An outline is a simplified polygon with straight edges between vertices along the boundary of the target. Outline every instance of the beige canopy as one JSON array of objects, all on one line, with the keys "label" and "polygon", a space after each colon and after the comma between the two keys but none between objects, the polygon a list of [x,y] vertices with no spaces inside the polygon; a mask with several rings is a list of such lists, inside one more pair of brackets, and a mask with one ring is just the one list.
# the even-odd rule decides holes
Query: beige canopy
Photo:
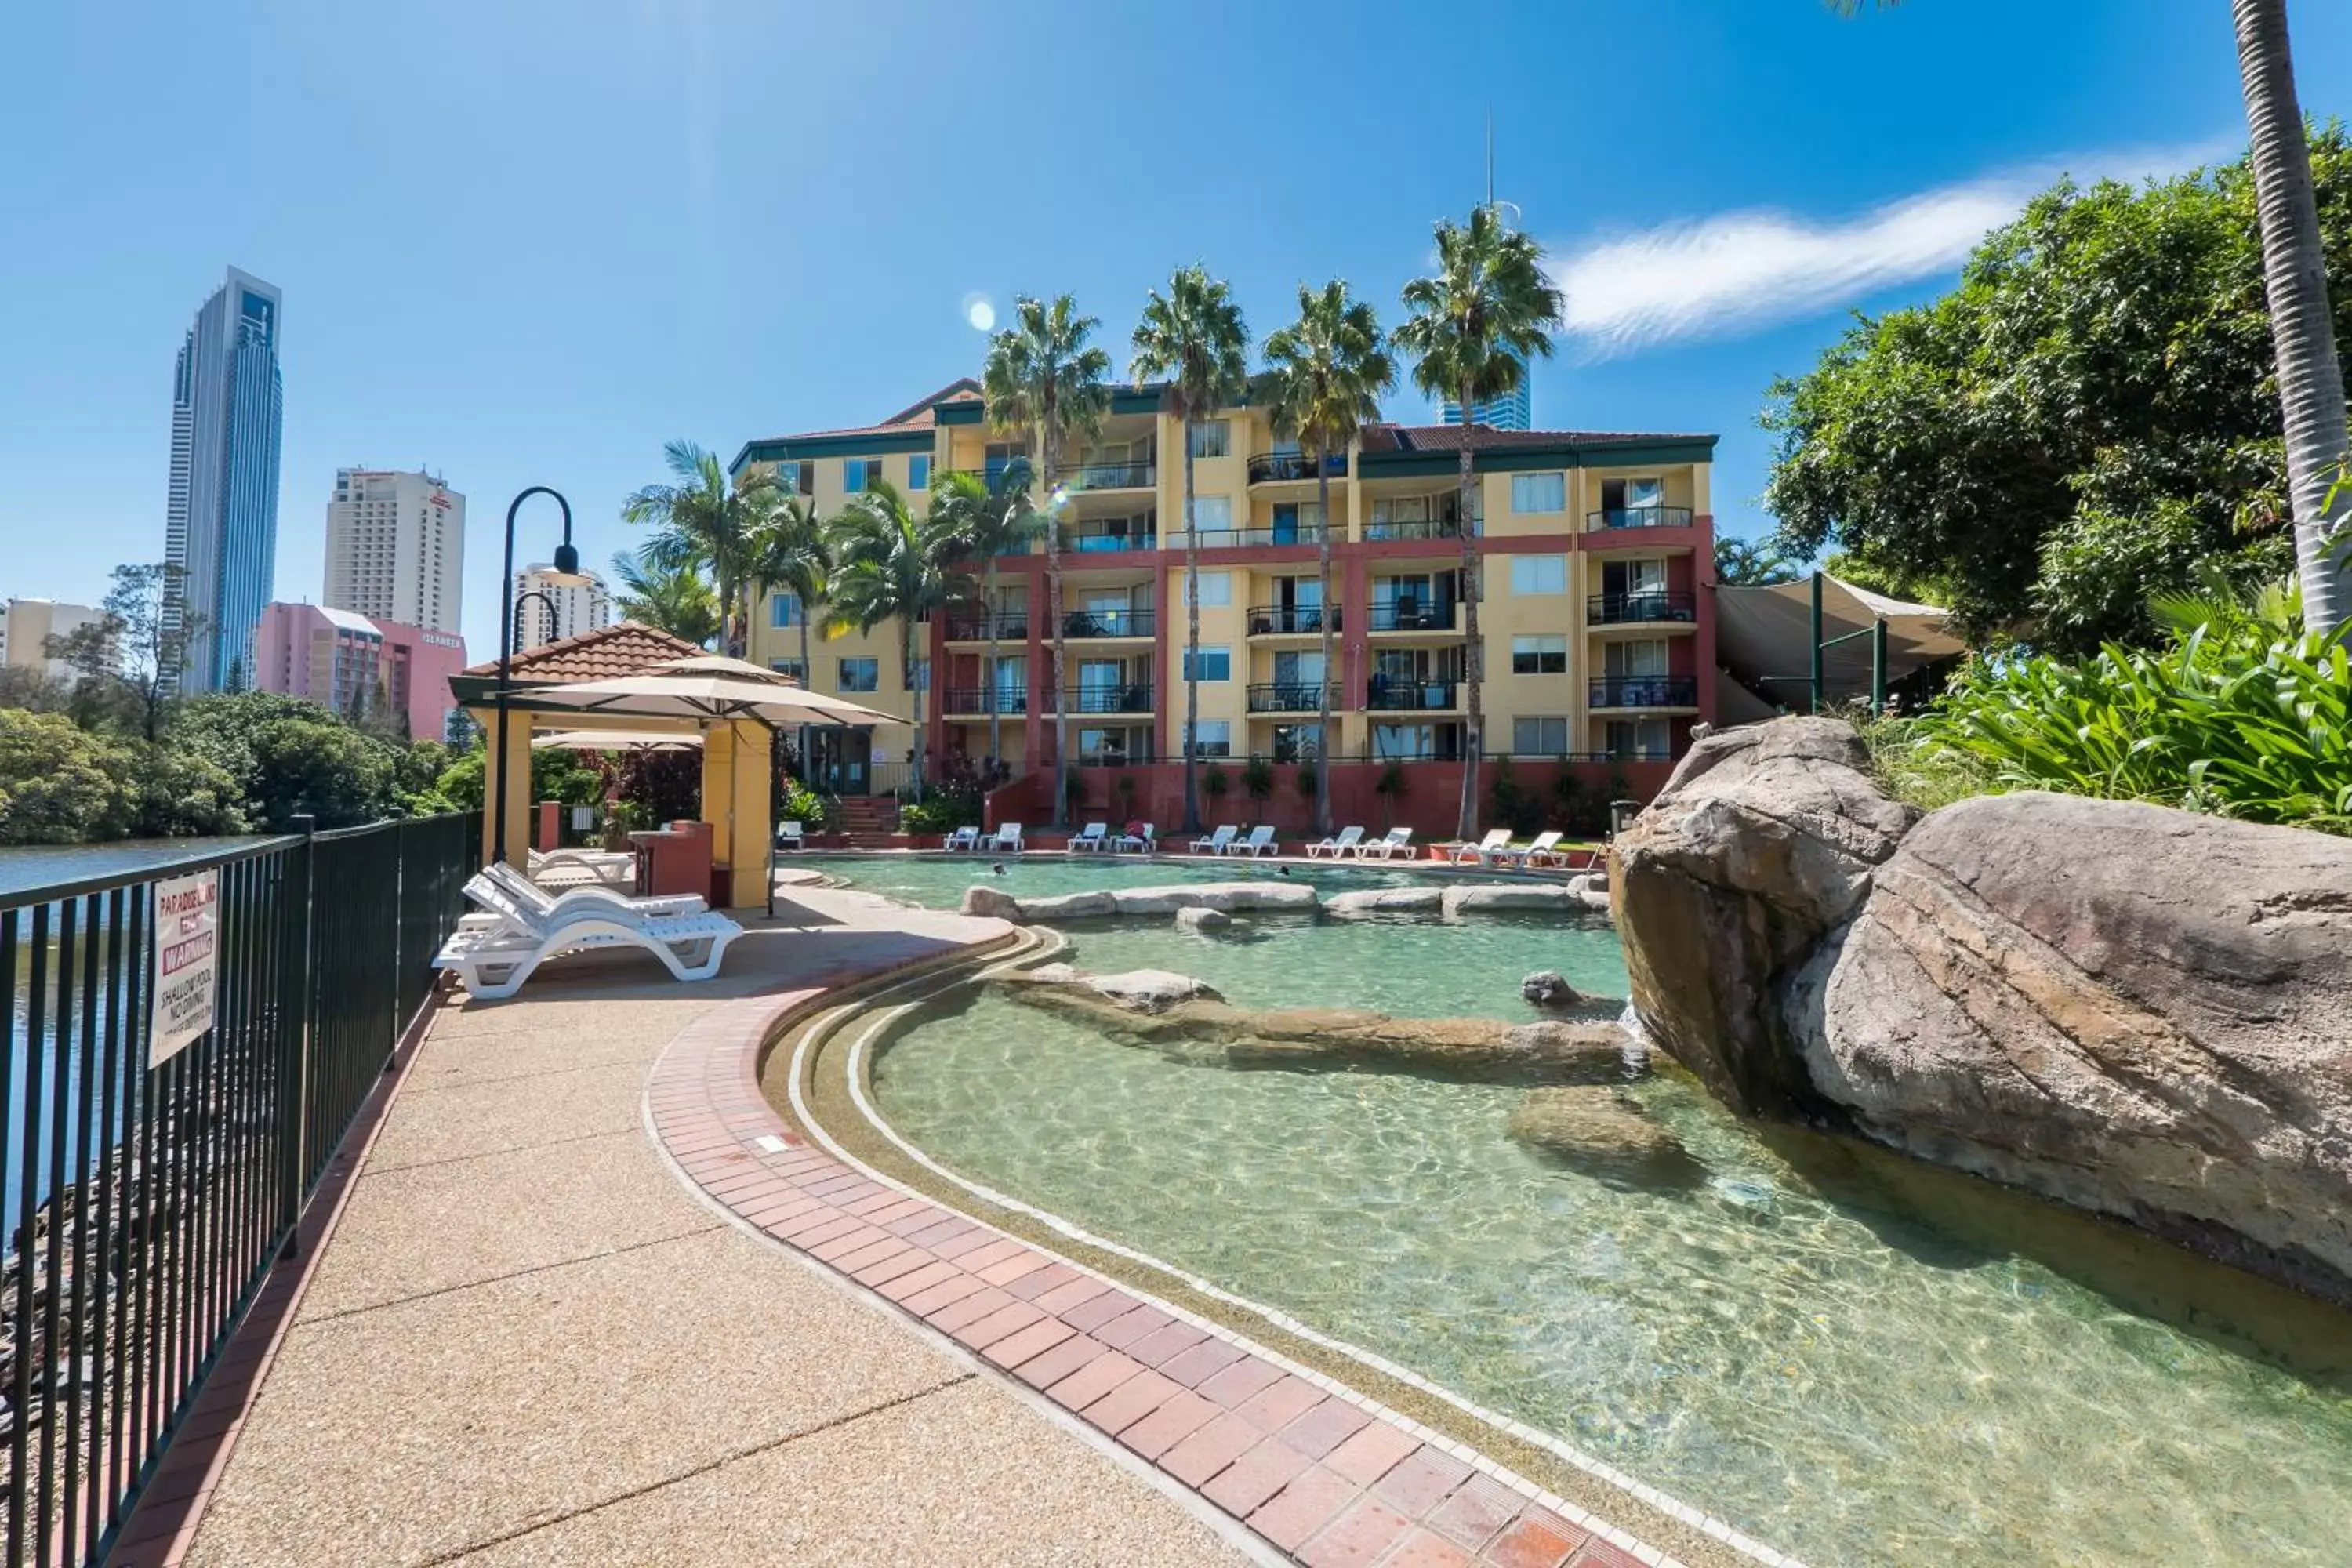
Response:
[{"label": "beige canopy", "polygon": [[600,714],[713,721],[747,717],[772,725],[808,724],[861,727],[909,721],[834,696],[809,690],[794,679],[740,659],[715,655],[700,655],[671,661],[642,674],[541,688],[530,693],[534,708],[575,708]]},{"label": "beige canopy", "polygon": [[[1792,711],[1807,706],[1811,655],[1811,581],[1808,578],[1768,586],[1717,586],[1717,660],[1743,684]],[[1962,654],[1967,646],[1947,629],[1948,610],[1896,600],[1822,574],[1822,637],[1828,640],[1867,630],[1874,621],[1887,626],[1886,681],[1894,682],[1928,664]],[[1824,656],[1825,706],[1869,695],[1872,677],[1871,638],[1853,637],[1828,648]]]},{"label": "beige canopy", "polygon": [[586,751],[617,751],[697,750],[704,744],[704,738],[699,732],[611,730],[577,730],[535,735],[531,743],[535,749],[559,749]]}]

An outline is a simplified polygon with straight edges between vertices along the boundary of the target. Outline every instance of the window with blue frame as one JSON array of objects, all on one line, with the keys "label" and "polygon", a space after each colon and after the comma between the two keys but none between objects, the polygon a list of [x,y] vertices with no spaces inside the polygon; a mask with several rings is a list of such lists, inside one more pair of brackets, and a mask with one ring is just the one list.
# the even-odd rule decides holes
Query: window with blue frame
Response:
[{"label": "window with blue frame", "polygon": [[909,458],[908,489],[920,490],[927,489],[930,471],[931,457],[926,454],[918,454]]},{"label": "window with blue frame", "polygon": [[784,591],[771,595],[771,627],[782,629],[795,627],[801,624],[800,605],[796,595]]},{"label": "window with blue frame", "polygon": [[846,493],[856,494],[866,491],[874,480],[880,478],[878,463],[873,459],[849,458],[844,460],[844,487]]},{"label": "window with blue frame", "polygon": [[878,689],[878,659],[873,657],[845,658],[838,659],[839,680],[837,689],[844,693],[871,693]]},{"label": "window with blue frame", "polygon": [[[1231,658],[1229,647],[1203,645],[1198,650],[1199,679],[1204,681],[1225,681],[1231,679]],[[1192,679],[1194,662],[1192,651],[1187,649],[1181,658],[1182,679]]]}]

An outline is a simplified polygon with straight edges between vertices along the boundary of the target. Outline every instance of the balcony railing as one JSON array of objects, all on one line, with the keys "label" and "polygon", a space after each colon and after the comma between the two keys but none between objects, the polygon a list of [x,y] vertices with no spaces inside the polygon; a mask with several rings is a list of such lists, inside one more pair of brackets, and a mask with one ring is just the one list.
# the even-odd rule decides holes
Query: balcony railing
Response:
[{"label": "balcony railing", "polygon": [[1150,489],[1156,484],[1156,466],[1151,460],[1082,463],[1065,469],[1059,476],[1060,484],[1072,492],[1125,489]]},{"label": "balcony railing", "polygon": [[[1247,459],[1247,479],[1252,484],[1297,480],[1311,480],[1318,478],[1318,464],[1312,457],[1295,451],[1255,455]],[[1320,465],[1324,475],[1335,479],[1344,479],[1348,472],[1348,457],[1344,452],[1326,455]]]},{"label": "balcony railing", "polygon": [[1665,623],[1688,623],[1696,621],[1696,597],[1694,594],[1660,591],[1640,591],[1591,596],[1587,602],[1588,625],[1612,625]]},{"label": "balcony railing", "polygon": [[1451,601],[1431,604],[1399,599],[1390,602],[1376,602],[1370,608],[1370,629],[1374,632],[1450,631],[1456,626],[1456,605]]},{"label": "balcony railing", "polygon": [[1324,684],[1307,680],[1252,684],[1247,689],[1247,709],[1254,713],[1318,712],[1327,692],[1331,708],[1338,709],[1342,706],[1342,692],[1338,683]]},{"label": "balcony railing", "polygon": [[1252,606],[1248,611],[1248,628],[1251,635],[1310,634],[1324,631],[1328,613],[1329,629],[1335,632],[1342,629],[1340,606],[1337,605],[1273,605]]},{"label": "balcony railing", "polygon": [[950,715],[1023,715],[1028,711],[1028,694],[1024,688],[953,688],[942,693],[942,712]]},{"label": "balcony railing", "polygon": [[1457,704],[1457,683],[1452,679],[1407,680],[1374,673],[1368,685],[1366,709],[1376,711],[1431,711],[1453,710]]},{"label": "balcony railing", "polygon": [[1607,509],[1587,514],[1588,530],[1671,527],[1689,527],[1693,523],[1692,509],[1660,506]]},{"label": "balcony railing", "polygon": [[1147,637],[1155,635],[1156,613],[1152,608],[1126,608],[1122,609],[1082,609],[1066,611],[1063,616],[1064,636],[1068,638]]},{"label": "balcony railing", "polygon": [[1371,521],[1365,525],[1364,537],[1367,541],[1421,541],[1460,538],[1461,531],[1458,521],[1452,519],[1438,520]]},{"label": "balcony railing", "polygon": [[1151,763],[1156,760],[1148,747],[1138,752],[1115,749],[1080,750],[1074,752],[1073,765],[1082,768],[1117,768]]},{"label": "balcony railing", "polygon": [[1696,707],[1698,684],[1694,677],[1647,676],[1592,679],[1589,685],[1588,706],[1592,709],[1642,709]]},{"label": "balcony railing", "polygon": [[1087,531],[1066,529],[1062,535],[1062,549],[1068,552],[1089,553],[1151,551],[1158,548],[1158,539],[1153,531]]},{"label": "balcony railing", "polygon": [[1070,689],[1063,694],[1068,712],[1080,714],[1101,713],[1138,713],[1152,711],[1152,688],[1150,682],[1131,682],[1114,685],[1085,686]]},{"label": "balcony railing", "polygon": [[[1268,528],[1203,530],[1198,532],[1198,546],[1202,549],[1318,544],[1324,536],[1324,527],[1318,523],[1277,529]],[[1169,536],[1169,548],[1184,548],[1185,534],[1180,531]]]},{"label": "balcony railing", "polygon": [[1026,610],[1000,612],[992,614],[962,614],[950,616],[947,621],[945,636],[949,641],[983,641],[991,639],[1023,641],[1027,637],[1028,616]]}]

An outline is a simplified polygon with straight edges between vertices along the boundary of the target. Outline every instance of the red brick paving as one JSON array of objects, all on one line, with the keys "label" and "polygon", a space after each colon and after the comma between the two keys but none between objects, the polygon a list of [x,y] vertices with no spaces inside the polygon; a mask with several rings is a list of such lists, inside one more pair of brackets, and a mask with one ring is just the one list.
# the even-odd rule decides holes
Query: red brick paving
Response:
[{"label": "red brick paving", "polygon": [[[1386,1415],[1360,1407],[1213,1329],[1176,1317],[1050,1253],[843,1165],[783,1125],[761,1098],[755,1069],[764,1043],[818,996],[806,992],[725,1004],[687,1028],[656,1068],[647,1095],[659,1141],[705,1194],[751,1224],[866,1287],[1053,1399],[1309,1568],[1640,1568],[1637,1560],[1537,1504],[1528,1489],[1478,1473]],[[760,1137],[781,1140],[781,1152],[761,1152]]]}]

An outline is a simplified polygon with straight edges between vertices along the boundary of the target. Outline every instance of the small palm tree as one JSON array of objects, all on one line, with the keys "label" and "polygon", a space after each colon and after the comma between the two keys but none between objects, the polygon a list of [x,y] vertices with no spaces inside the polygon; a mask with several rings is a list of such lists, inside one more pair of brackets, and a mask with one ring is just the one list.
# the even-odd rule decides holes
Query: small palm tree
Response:
[{"label": "small palm tree", "polygon": [[751,532],[747,571],[753,602],[780,587],[790,591],[798,602],[803,682],[812,680],[811,623],[818,608],[827,598],[832,561],[824,522],[810,501],[772,486],[753,500],[757,512]]},{"label": "small palm tree", "polygon": [[1494,205],[1475,208],[1465,227],[1443,220],[1436,226],[1437,271],[1405,285],[1402,300],[1412,317],[1392,334],[1396,346],[1415,358],[1414,383],[1426,395],[1454,400],[1464,415],[1459,458],[1460,593],[1464,609],[1467,719],[1457,834],[1466,840],[1476,834],[1478,763],[1481,755],[1483,649],[1478,621],[1480,585],[1474,532],[1474,449],[1479,426],[1470,421],[1475,405],[1517,389],[1528,357],[1551,355],[1550,329],[1559,319],[1563,300],[1542,269],[1543,249],[1533,239],[1508,227]]},{"label": "small palm tree", "polygon": [[983,602],[989,647],[985,699],[988,704],[991,763],[1002,761],[1002,714],[997,684],[1001,627],[997,612],[999,561],[1003,554],[1025,552],[1027,544],[1044,530],[1044,521],[1034,504],[1032,470],[1026,458],[1016,458],[1007,464],[992,486],[969,472],[950,473],[935,479],[932,507],[957,536],[961,558],[981,562],[984,588]]},{"label": "small palm tree", "polygon": [[1200,620],[1197,600],[1198,559],[1192,427],[1196,422],[1240,401],[1247,394],[1247,329],[1227,285],[1197,264],[1174,272],[1166,295],[1152,289],[1132,337],[1131,376],[1139,385],[1154,376],[1167,379],[1166,405],[1180,420],[1184,433],[1183,484],[1186,551],[1185,592],[1188,625],[1185,648],[1184,832],[1200,831],[1195,748],[1192,742],[1197,726]]},{"label": "small palm tree", "polygon": [[707,647],[720,630],[718,601],[709,584],[695,566],[665,567],[646,559],[643,552],[622,552],[613,557],[613,570],[623,589],[616,606],[623,617],[663,631],[700,647]]},{"label": "small palm tree", "polygon": [[646,486],[625,500],[621,514],[626,522],[654,526],[656,531],[641,552],[647,563],[665,571],[691,565],[707,572],[714,582],[719,604],[723,650],[740,656],[749,616],[745,595],[749,582],[750,536],[765,491],[773,489],[773,479],[765,474],[751,474],[731,487],[717,457],[690,441],[674,440],[665,447],[666,463],[677,482]]},{"label": "small palm tree", "polygon": [[[992,338],[982,376],[987,419],[993,429],[1034,440],[1046,496],[1047,587],[1052,647],[1052,697],[1055,721],[1055,771],[1066,766],[1068,754],[1067,705],[1063,694],[1066,658],[1057,483],[1065,442],[1097,431],[1109,405],[1105,383],[1112,369],[1108,353],[1091,342],[1099,321],[1078,313],[1072,296],[1064,293],[1048,304],[1026,296],[1015,300],[1015,324]],[[1058,789],[1053,805],[1053,826],[1066,825],[1066,805]]]},{"label": "small palm tree", "polygon": [[963,581],[952,564],[961,548],[951,521],[936,505],[922,518],[915,517],[896,488],[877,480],[828,523],[825,541],[835,562],[827,616],[829,628],[854,626],[865,633],[887,620],[896,620],[901,643],[902,664],[913,701],[912,783],[919,797],[924,784],[924,681],[918,679],[915,649],[917,626],[963,593]]},{"label": "small palm tree", "polygon": [[1298,441],[1302,455],[1314,464],[1322,526],[1318,546],[1323,681],[1319,683],[1318,741],[1312,775],[1316,828],[1328,835],[1331,829],[1328,781],[1330,689],[1335,618],[1331,571],[1328,457],[1349,453],[1363,424],[1380,418],[1378,397],[1393,384],[1396,372],[1370,304],[1350,299],[1346,281],[1335,279],[1318,290],[1300,286],[1298,320],[1270,336],[1264,348],[1268,368],[1261,379],[1257,398],[1267,405],[1276,434]]}]

